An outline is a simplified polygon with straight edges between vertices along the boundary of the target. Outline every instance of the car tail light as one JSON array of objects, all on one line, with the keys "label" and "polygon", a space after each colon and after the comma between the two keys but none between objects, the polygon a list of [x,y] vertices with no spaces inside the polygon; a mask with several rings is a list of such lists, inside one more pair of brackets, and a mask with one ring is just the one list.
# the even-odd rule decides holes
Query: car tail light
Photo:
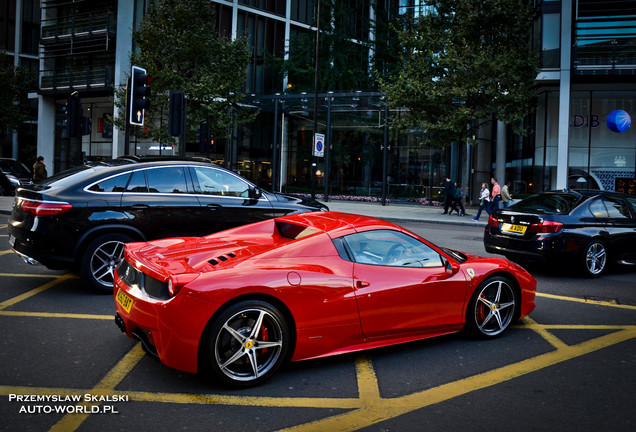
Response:
[{"label": "car tail light", "polygon": [[499,226],[497,219],[492,215],[490,215],[489,214],[488,225],[495,228],[498,228]]},{"label": "car tail light", "polygon": [[563,224],[559,222],[551,221],[544,221],[537,224],[531,224],[528,229],[529,232],[536,233],[557,233],[563,228]]},{"label": "car tail light", "polygon": [[46,202],[32,201],[22,200],[20,206],[23,211],[33,214],[36,216],[52,216],[61,214],[73,208],[72,204],[61,202]]},{"label": "car tail light", "polygon": [[200,275],[198,274],[181,274],[179,275],[174,275],[169,278],[167,282],[167,286],[170,297],[174,297],[183,287],[195,279]]}]

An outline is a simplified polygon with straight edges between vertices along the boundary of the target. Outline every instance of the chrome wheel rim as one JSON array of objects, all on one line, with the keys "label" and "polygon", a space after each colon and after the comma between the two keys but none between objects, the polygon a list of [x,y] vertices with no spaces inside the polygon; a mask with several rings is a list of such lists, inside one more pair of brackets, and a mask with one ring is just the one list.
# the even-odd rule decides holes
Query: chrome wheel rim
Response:
[{"label": "chrome wheel rim", "polygon": [[272,314],[264,309],[255,308],[243,310],[231,316],[223,325],[217,334],[214,347],[217,366],[230,379],[244,382],[254,380],[264,375],[274,367],[281,355],[283,344],[282,326],[279,320]]},{"label": "chrome wheel rim", "polygon": [[588,249],[586,255],[586,266],[589,273],[593,275],[597,275],[601,273],[605,267],[607,256],[605,249],[601,243],[593,243]]},{"label": "chrome wheel rim", "polygon": [[474,319],[479,329],[484,335],[495,336],[504,331],[508,326],[512,320],[515,310],[515,296],[513,288],[506,282],[502,280],[496,280],[487,284],[479,294],[475,307],[475,314]]},{"label": "chrome wheel rim", "polygon": [[104,286],[112,286],[114,281],[114,270],[121,261],[123,257],[125,243],[118,241],[110,241],[105,243],[104,243],[94,251],[90,261],[91,273],[94,279],[100,284]]}]

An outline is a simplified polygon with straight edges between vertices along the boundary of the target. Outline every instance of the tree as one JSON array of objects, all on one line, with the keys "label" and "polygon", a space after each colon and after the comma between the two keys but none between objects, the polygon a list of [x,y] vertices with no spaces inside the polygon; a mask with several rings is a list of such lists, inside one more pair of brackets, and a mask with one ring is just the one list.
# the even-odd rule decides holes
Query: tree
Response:
[{"label": "tree", "polygon": [[426,145],[443,147],[454,141],[462,141],[476,134],[477,129],[494,119],[501,120],[519,132],[522,119],[532,111],[533,94],[532,87],[538,71],[538,58],[531,52],[530,45],[533,13],[530,0],[430,0],[425,3],[430,6],[428,14],[417,17],[410,26],[399,31],[404,50],[401,72],[392,78],[384,80],[382,85],[392,106],[408,108],[397,127],[418,125],[424,132]]},{"label": "tree", "polygon": [[[34,77],[25,69],[21,67],[14,68],[12,64],[0,67],[0,80],[3,84],[3,89],[0,93],[0,131],[15,130],[28,118],[29,107],[28,98],[28,92],[34,89],[36,84]],[[0,51],[0,58],[6,59],[6,55]]]},{"label": "tree", "polygon": [[[146,111],[145,120],[150,136],[158,142],[169,142],[166,119],[168,114],[169,90],[183,90],[187,99],[187,123],[189,132],[192,136],[202,120],[206,120],[213,136],[217,138],[226,136],[234,120],[249,121],[253,115],[239,105],[245,96],[241,91],[250,57],[245,39],[231,40],[217,31],[215,10],[209,0],[158,0],[153,2],[138,29],[133,35],[133,41],[138,49],[131,57],[131,63],[143,67],[152,78],[151,91],[151,106]],[[123,117],[118,126],[121,130],[125,126]],[[121,89],[118,95],[123,96]]]}]

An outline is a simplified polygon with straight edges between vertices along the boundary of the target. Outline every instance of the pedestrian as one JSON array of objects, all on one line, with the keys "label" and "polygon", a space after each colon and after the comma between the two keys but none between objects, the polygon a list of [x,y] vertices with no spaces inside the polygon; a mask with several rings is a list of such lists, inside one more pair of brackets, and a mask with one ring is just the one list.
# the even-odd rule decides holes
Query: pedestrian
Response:
[{"label": "pedestrian", "polygon": [[454,198],[455,192],[455,185],[449,177],[446,177],[446,182],[443,189],[444,197],[444,210],[443,215],[448,215],[448,210],[451,205]]},{"label": "pedestrian", "polygon": [[36,183],[45,180],[48,176],[43,156],[38,156],[33,166],[33,181]]},{"label": "pedestrian", "polygon": [[465,209],[463,203],[464,194],[460,183],[456,182],[454,185],[456,190],[451,206],[450,215],[455,210],[459,216],[465,216]]},{"label": "pedestrian", "polygon": [[488,214],[490,214],[490,192],[487,183],[482,183],[479,200],[479,206],[477,214],[472,220],[478,222],[482,211],[485,209]]},{"label": "pedestrian", "polygon": [[495,177],[491,178],[492,187],[491,204],[490,212],[488,212],[491,213],[498,209],[498,204],[501,200],[501,188],[497,181]]},{"label": "pedestrian", "polygon": [[509,188],[510,186],[510,182],[509,180],[505,182],[505,183],[501,190],[501,200],[503,204],[503,208],[507,208],[509,206],[512,199]]}]

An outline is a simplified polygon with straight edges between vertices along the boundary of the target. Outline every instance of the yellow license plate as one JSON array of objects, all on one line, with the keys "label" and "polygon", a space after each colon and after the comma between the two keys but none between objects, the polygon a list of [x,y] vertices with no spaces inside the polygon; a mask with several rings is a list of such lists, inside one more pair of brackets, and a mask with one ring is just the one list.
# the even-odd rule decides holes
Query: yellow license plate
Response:
[{"label": "yellow license plate", "polygon": [[502,231],[514,233],[519,234],[524,234],[525,232],[527,227],[523,225],[520,225],[505,223],[503,224],[502,225]]},{"label": "yellow license plate", "polygon": [[117,294],[116,299],[117,301],[127,313],[130,313],[133,303],[133,299],[131,298],[120,289]]}]

